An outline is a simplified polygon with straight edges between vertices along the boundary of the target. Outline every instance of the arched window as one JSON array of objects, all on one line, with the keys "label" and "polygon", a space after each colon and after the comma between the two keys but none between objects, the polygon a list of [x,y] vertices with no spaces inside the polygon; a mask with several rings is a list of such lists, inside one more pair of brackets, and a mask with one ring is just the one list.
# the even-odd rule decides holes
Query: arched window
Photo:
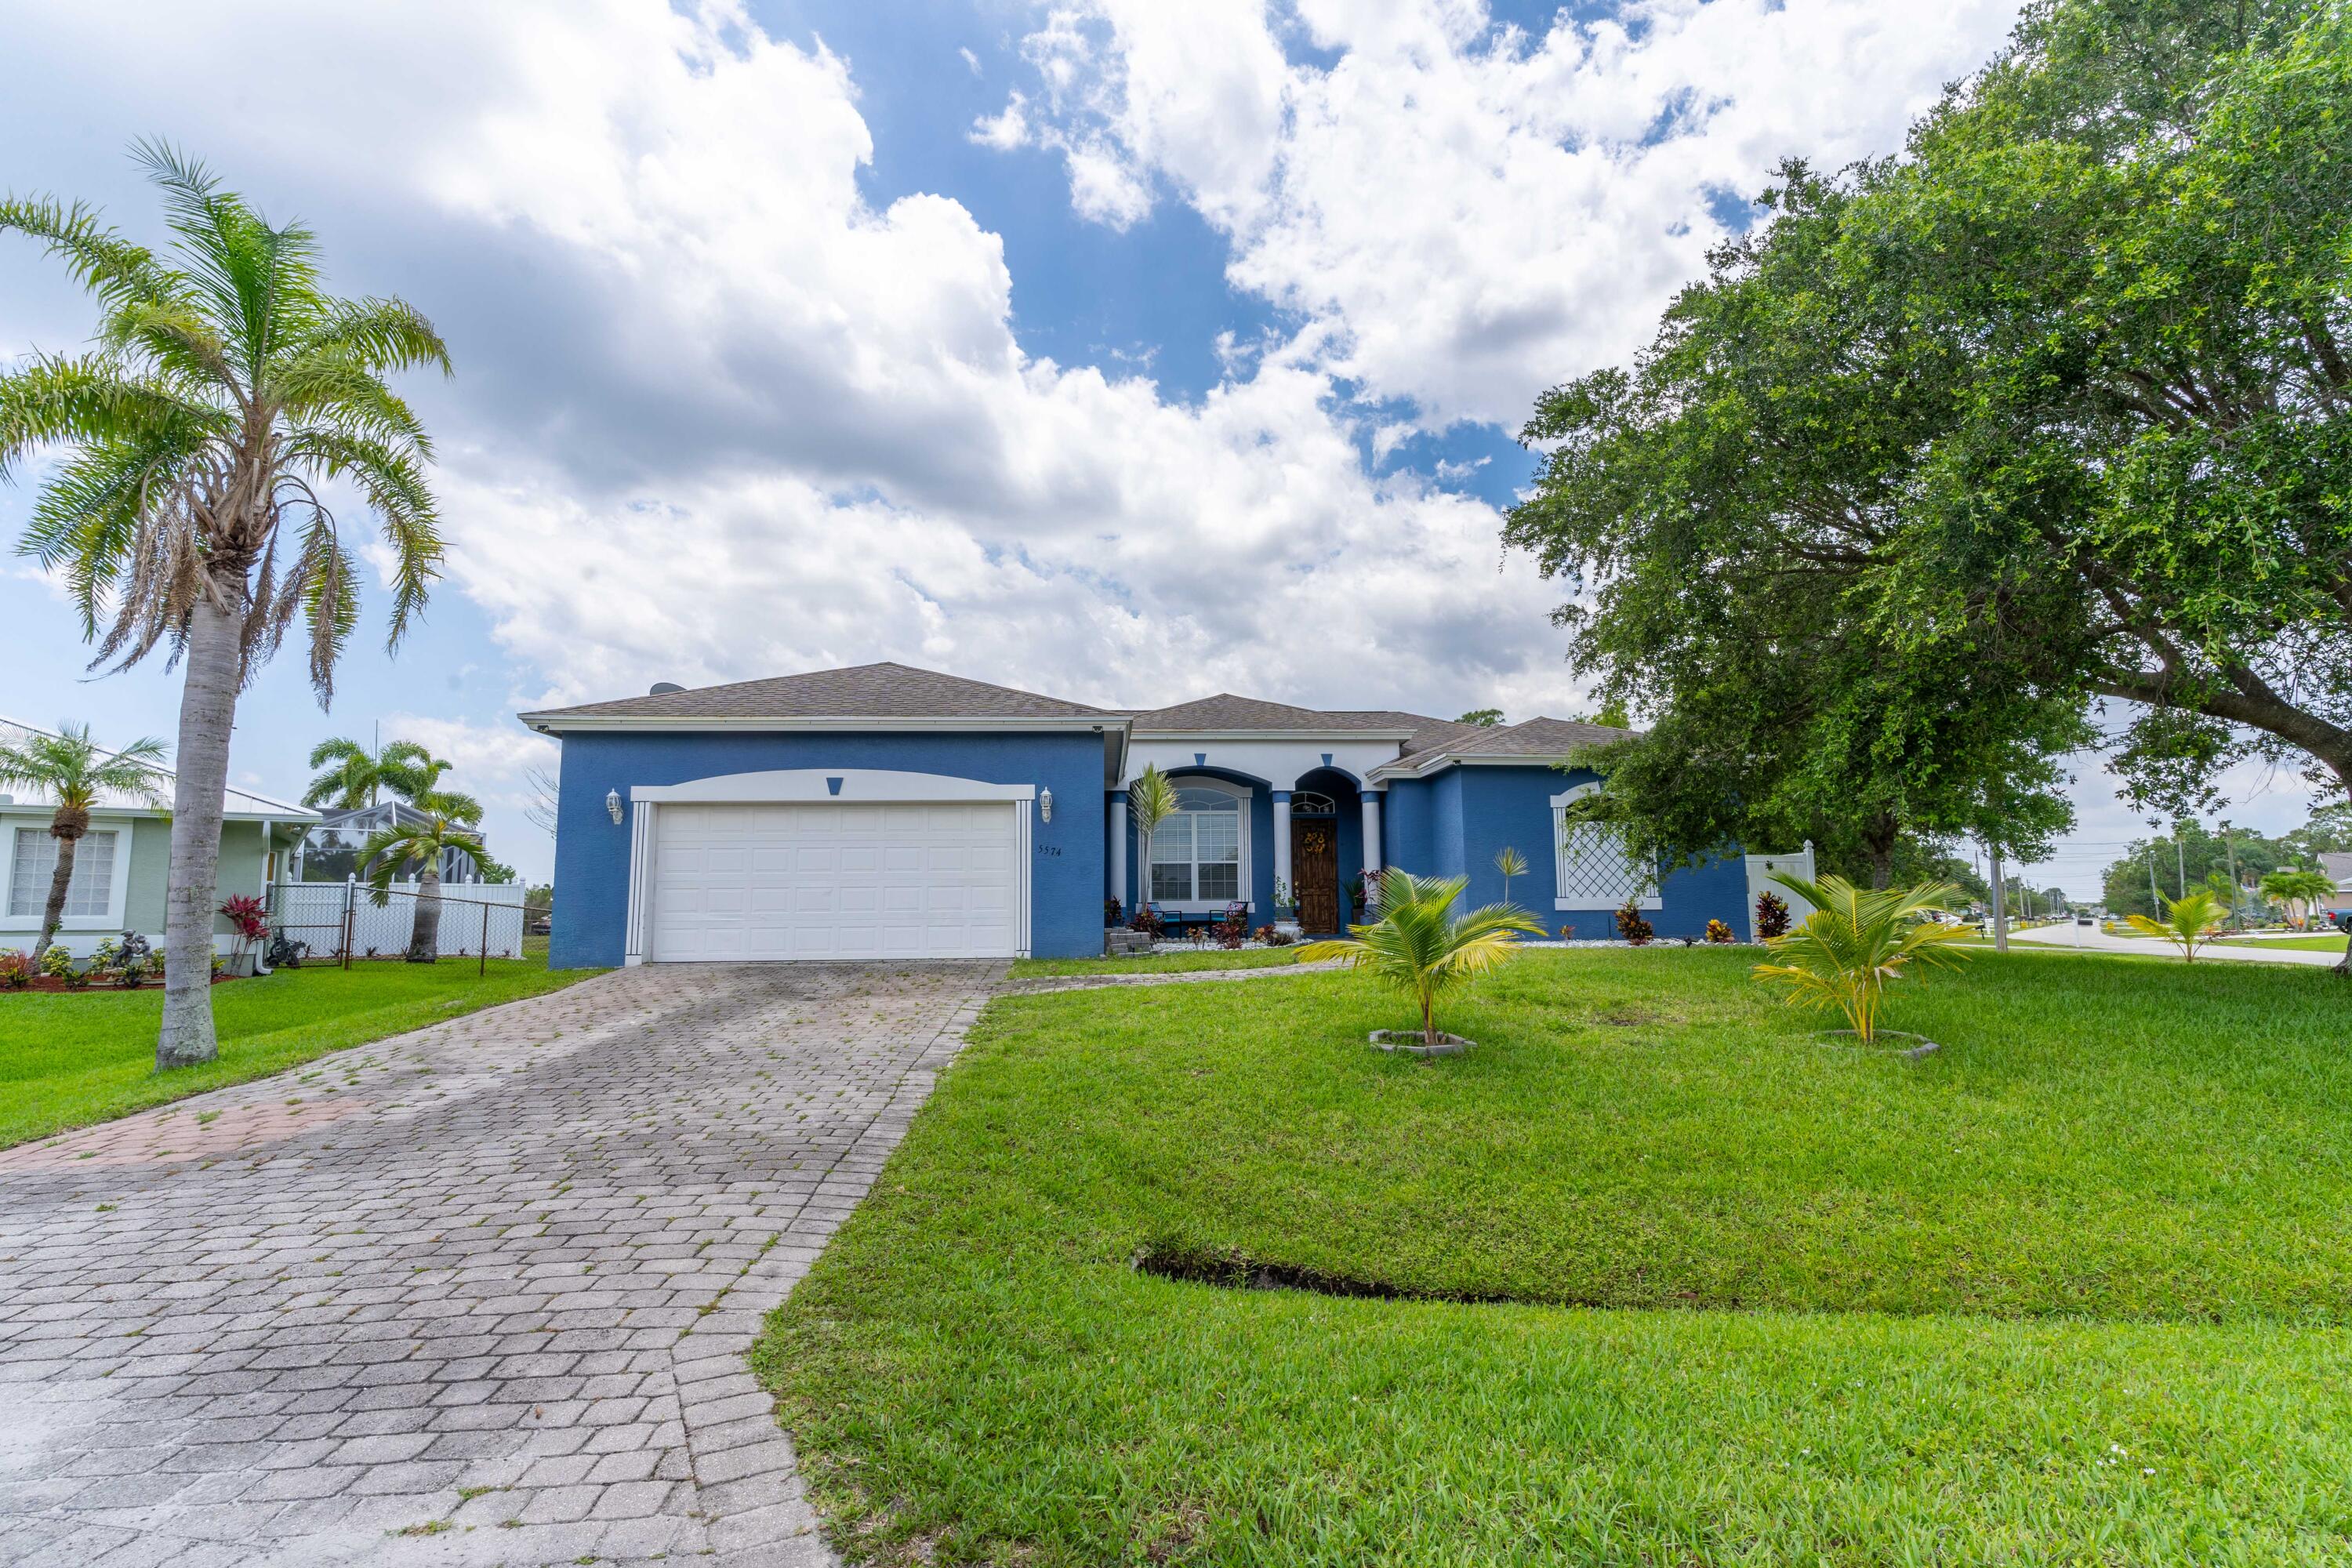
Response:
[{"label": "arched window", "polygon": [[1337,806],[1333,797],[1320,792],[1301,790],[1294,792],[1291,802],[1292,816],[1324,816],[1336,815]]},{"label": "arched window", "polygon": [[1226,786],[1190,783],[1176,790],[1177,808],[1154,833],[1151,847],[1151,897],[1156,901],[1168,904],[1212,904],[1221,907],[1243,898],[1245,796]]}]

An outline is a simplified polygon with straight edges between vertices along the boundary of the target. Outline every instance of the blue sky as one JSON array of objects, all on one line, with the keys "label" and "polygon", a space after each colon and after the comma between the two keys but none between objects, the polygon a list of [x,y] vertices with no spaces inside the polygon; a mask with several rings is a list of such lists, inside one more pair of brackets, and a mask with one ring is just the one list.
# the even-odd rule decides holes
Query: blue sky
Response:
[{"label": "blue sky", "polygon": [[[2007,0],[1910,8],[1864,0],[1592,0],[1565,8],[1456,0],[1121,0],[657,5],[619,0],[316,5],[217,0],[152,9],[1,3],[0,186],[86,196],[143,236],[154,208],[122,153],[141,134],[177,140],[265,207],[317,226],[340,289],[407,297],[443,328],[459,374],[407,386],[436,432],[450,565],[424,628],[392,660],[372,638],[354,647],[324,715],[290,659],[263,672],[243,703],[232,771],[245,786],[295,795],[310,745],[329,733],[426,741],[490,804],[493,849],[541,874],[552,847],[523,822],[528,771],[548,750],[512,721],[520,707],[889,658],[1103,702],[1160,703],[1224,688],[1308,703],[1572,713],[1582,704],[1547,615],[1559,591],[1498,548],[1498,513],[1530,467],[1508,436],[1543,385],[1626,357],[1784,154],[1832,163],[1887,148],[1943,83],[1982,61],[2014,17]],[[16,559],[0,567],[14,718],[89,720],[105,738],[173,733],[177,684],[159,665],[86,681],[80,630],[53,584]],[[0,356],[79,343],[89,316],[55,267],[16,241],[0,247]],[[2063,880],[2081,886],[2136,825],[2092,767]],[[2238,821],[2283,827],[2302,818],[2301,789],[2247,776]],[[27,496],[0,489],[0,531],[16,533]]]}]

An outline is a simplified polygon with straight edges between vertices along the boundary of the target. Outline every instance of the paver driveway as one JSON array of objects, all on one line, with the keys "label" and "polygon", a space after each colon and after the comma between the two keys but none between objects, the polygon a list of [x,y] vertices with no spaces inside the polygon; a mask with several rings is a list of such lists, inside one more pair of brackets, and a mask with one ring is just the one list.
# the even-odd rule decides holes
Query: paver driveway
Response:
[{"label": "paver driveway", "polygon": [[868,1185],[999,975],[999,963],[637,968],[321,1059],[301,1070],[0,1154],[0,1563],[81,1564],[626,1563],[812,1563],[830,1561],[800,1494],[790,1449],[741,1360],[764,1312],[781,1300]]}]

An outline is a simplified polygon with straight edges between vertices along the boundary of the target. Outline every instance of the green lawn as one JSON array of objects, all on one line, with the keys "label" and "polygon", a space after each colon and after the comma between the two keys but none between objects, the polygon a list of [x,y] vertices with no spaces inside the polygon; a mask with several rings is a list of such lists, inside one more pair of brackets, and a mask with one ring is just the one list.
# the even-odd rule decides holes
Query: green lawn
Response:
[{"label": "green lawn", "polygon": [[557,988],[584,977],[593,971],[550,972],[541,958],[489,961],[487,975],[478,975],[476,960],[446,960],[431,966],[393,962],[360,963],[348,971],[321,964],[220,984],[212,992],[220,1057],[211,1065],[158,1075],[152,1067],[163,993],[91,990],[81,994],[0,993],[0,1147],[291,1068],[331,1050],[372,1041],[483,1007]]},{"label": "green lawn", "polygon": [[2265,938],[2222,938],[2222,943],[2229,945],[2335,952],[2343,952],[2347,946],[2347,936],[2340,933]]},{"label": "green lawn", "polygon": [[[1673,951],[1525,953],[1445,1020],[1481,1046],[1434,1065],[1371,1052],[1362,1035],[1404,1016],[1355,977],[1011,998],[995,1004],[868,1198],[772,1322],[757,1355],[845,1545],[890,1562],[1315,1563],[2336,1563],[2352,1548],[2352,994],[2324,972],[1975,957],[1966,976],[1915,993],[1890,1021],[1947,1043],[1916,1065],[1825,1039],[1744,982],[1753,954]],[[1230,1289],[1136,1272],[1139,1252],[1202,1267],[1241,1258],[1430,1300]]]},{"label": "green lawn", "polygon": [[1013,962],[1009,974],[1013,978],[1236,969],[1296,963],[1298,948],[1295,947],[1228,950],[1211,947],[1198,951],[1113,957],[1019,959]]}]

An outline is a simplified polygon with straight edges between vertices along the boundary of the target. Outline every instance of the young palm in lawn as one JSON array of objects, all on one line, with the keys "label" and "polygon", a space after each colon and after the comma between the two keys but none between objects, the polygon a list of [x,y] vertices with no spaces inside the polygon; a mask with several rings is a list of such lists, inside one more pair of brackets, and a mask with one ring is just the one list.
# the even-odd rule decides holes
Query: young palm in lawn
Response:
[{"label": "young palm in lawn", "polygon": [[1300,949],[1300,963],[1336,957],[1413,998],[1420,1013],[1423,1045],[1433,1048],[1441,1042],[1435,1018],[1436,1005],[1447,994],[1503,962],[1520,935],[1543,936],[1543,929],[1522,911],[1505,904],[1490,905],[1454,917],[1451,908],[1466,885],[1466,878],[1424,879],[1391,867],[1381,879],[1378,920],[1350,927],[1352,938],[1312,942]]},{"label": "young palm in lawn", "polygon": [[1952,944],[1964,939],[1964,929],[1920,920],[1927,911],[1942,909],[1958,889],[1946,883],[1870,890],[1832,875],[1813,880],[1780,875],[1774,879],[1815,906],[1802,924],[1767,943],[1777,962],[1755,964],[1750,973],[1759,981],[1785,987],[1789,1004],[1842,1013],[1864,1045],[1874,1044],[1885,990],[1910,966],[1957,968],[1968,954]]},{"label": "young palm in lawn", "polygon": [[403,868],[414,863],[419,870],[408,963],[434,963],[437,957],[437,934],[441,910],[439,866],[444,851],[455,847],[478,856],[483,843],[478,827],[483,815],[481,806],[469,796],[451,792],[425,791],[408,803],[423,815],[422,820],[381,829],[369,836],[359,858],[373,890],[372,900],[379,908],[389,902],[389,888]]},{"label": "young palm in lawn", "polygon": [[1526,875],[1529,870],[1528,863],[1523,854],[1514,847],[1507,846],[1497,852],[1493,862],[1503,879],[1505,904],[1510,903],[1509,884],[1514,877]]},{"label": "young palm in lawn", "polygon": [[2180,950],[2185,963],[2193,961],[2197,950],[2214,940],[2225,922],[2227,912],[2220,899],[2209,888],[2196,887],[2179,899],[2160,900],[2165,914],[2161,921],[2136,913],[2128,916],[2128,922],[2136,931],[2168,941]]},{"label": "young palm in lawn", "polygon": [[2265,874],[2258,884],[2263,896],[2287,908],[2294,923],[2302,924],[2309,919],[2309,913],[2323,905],[2336,890],[2335,881],[2323,872],[2315,869],[2290,868]]},{"label": "young palm in lawn", "polygon": [[1152,886],[1151,848],[1154,833],[1177,809],[1176,791],[1169,780],[1154,764],[1149,764],[1129,787],[1129,815],[1138,835],[1140,866],[1139,905],[1156,900]]},{"label": "young palm in lawn", "polygon": [[111,752],[95,745],[89,727],[63,723],[56,736],[33,735],[16,743],[0,744],[0,784],[38,790],[57,801],[48,833],[57,840],[56,859],[38,937],[30,957],[36,964],[50,944],[61,922],[80,840],[89,830],[91,807],[107,793],[126,795],[142,805],[161,805],[159,767],[164,755],[161,741],[146,737]]},{"label": "young palm in lawn", "polygon": [[450,763],[432,757],[426,748],[414,742],[395,741],[373,752],[350,738],[335,737],[320,742],[310,753],[308,765],[317,771],[300,803],[309,807],[348,811],[377,804],[383,792],[389,789],[398,799],[410,801],[434,787]]},{"label": "young palm in lawn", "polygon": [[449,367],[444,344],[423,316],[398,300],[341,300],[324,291],[314,235],[298,224],[274,226],[199,165],[163,145],[141,144],[136,155],[162,193],[171,249],[152,252],[102,224],[90,207],[42,198],[0,197],[0,227],[41,242],[94,297],[100,313],[93,350],[77,356],[38,354],[0,377],[0,477],[32,450],[59,445],[67,456],[33,504],[20,549],[62,574],[102,663],[127,668],[162,645],[184,670],[166,910],[166,992],[157,1049],[159,1069],[215,1058],[209,974],[224,794],[237,694],[301,616],[311,682],[325,705],[337,659],[359,620],[357,561],[318,487],[333,480],[354,489],[380,529],[394,584],[388,641],[395,647],[422,605],[443,553],[425,472],[432,448],[418,419],[383,378],[410,366]]}]

